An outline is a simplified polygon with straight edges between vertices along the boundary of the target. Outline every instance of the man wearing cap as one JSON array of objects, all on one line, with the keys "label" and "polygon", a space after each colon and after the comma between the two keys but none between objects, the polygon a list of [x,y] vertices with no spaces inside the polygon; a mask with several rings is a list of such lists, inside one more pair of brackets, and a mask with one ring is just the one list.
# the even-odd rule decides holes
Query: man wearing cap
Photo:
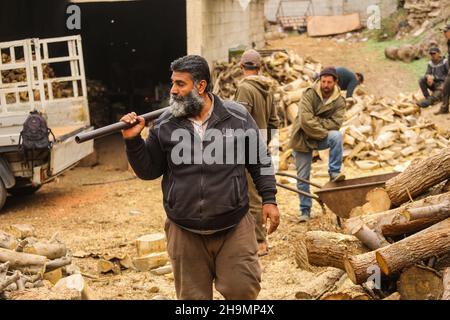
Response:
[{"label": "man wearing cap", "polygon": [[[450,87],[450,71],[449,71],[443,85],[443,102],[440,109],[436,112],[435,111],[435,115],[444,114],[448,114],[449,112]],[[447,24],[445,28],[443,29],[444,35],[445,36],[447,40],[448,50],[448,55],[447,64],[449,64],[450,62],[450,24]]]},{"label": "man wearing cap", "polygon": [[[341,171],[343,149],[342,140],[342,135],[339,130],[343,122],[346,108],[346,102],[337,84],[338,76],[335,67],[328,67],[321,71],[319,78],[312,86],[306,89],[301,99],[299,107],[299,112],[293,127],[290,143],[295,159],[298,177],[309,180],[312,160],[312,150],[319,150],[330,149],[329,166],[329,172],[330,180],[335,182],[344,180],[345,176],[339,172]],[[300,195],[300,221],[307,221],[310,217],[312,202],[311,198]],[[297,186],[299,190],[309,193],[309,185],[298,181]]]},{"label": "man wearing cap", "polygon": [[[259,74],[261,66],[261,55],[255,50],[251,49],[244,52],[241,58],[240,65],[244,74],[244,78],[239,84],[235,96],[235,101],[246,107],[248,111],[255,121],[263,136],[267,138],[267,143],[270,143],[270,130],[277,129],[279,125],[279,121],[274,103],[273,93],[268,79]],[[247,179],[249,190],[250,210],[256,222],[255,231],[258,244],[258,255],[261,256],[268,254],[268,245],[266,237],[266,230],[262,223],[261,206],[262,208],[262,200],[256,189],[255,184],[247,171]]]},{"label": "man wearing cap", "polygon": [[446,77],[449,71],[448,64],[447,60],[441,57],[440,49],[437,47],[432,47],[429,51],[431,58],[431,60],[428,64],[426,72],[424,76],[420,78],[419,85],[423,94],[425,99],[419,102],[418,104],[420,107],[425,108],[438,102],[442,99],[443,91],[443,84]]}]

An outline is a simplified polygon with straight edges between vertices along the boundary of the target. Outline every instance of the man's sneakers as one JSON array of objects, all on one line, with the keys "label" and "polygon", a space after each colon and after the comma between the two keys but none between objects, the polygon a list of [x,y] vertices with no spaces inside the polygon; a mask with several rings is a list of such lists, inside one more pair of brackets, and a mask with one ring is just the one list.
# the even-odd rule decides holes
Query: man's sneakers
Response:
[{"label": "man's sneakers", "polygon": [[301,214],[298,219],[298,222],[307,222],[310,218],[310,210],[306,209],[302,209],[304,210],[301,210]]},{"label": "man's sneakers", "polygon": [[330,176],[330,181],[333,182],[337,182],[344,181],[346,177],[345,176],[343,173],[331,173]]}]

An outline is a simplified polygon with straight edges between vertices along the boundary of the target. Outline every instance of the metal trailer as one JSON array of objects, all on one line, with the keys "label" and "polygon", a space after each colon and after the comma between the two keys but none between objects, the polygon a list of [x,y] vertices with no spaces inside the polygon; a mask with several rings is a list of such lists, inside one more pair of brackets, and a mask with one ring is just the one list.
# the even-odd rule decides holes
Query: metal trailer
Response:
[{"label": "metal trailer", "polygon": [[[45,183],[49,182],[62,173],[76,165],[80,160],[93,152],[93,141],[82,144],[75,143],[75,136],[80,133],[93,130],[90,123],[81,36],[73,36],[43,39],[29,39],[0,43],[0,201],[0,210],[3,206],[8,192],[12,195],[22,195],[34,193]],[[25,120],[32,110],[40,111],[46,119],[48,126],[53,132],[56,138],[51,148],[47,150],[40,151],[38,156],[31,161],[26,158],[19,146],[19,137]],[[66,76],[45,76],[44,69],[47,65],[57,66],[66,71]],[[69,93],[63,98],[59,92],[54,92],[54,87],[57,83],[66,85]],[[10,75],[19,73],[26,76],[9,78],[9,81],[3,81]]]}]

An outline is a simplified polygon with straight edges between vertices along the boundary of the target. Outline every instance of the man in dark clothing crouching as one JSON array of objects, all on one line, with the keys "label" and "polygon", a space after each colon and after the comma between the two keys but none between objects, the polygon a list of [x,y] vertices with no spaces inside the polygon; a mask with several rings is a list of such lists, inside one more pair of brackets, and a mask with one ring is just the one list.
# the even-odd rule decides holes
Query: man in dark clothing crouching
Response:
[{"label": "man in dark clothing crouching", "polygon": [[205,59],[199,56],[189,55],[176,60],[171,64],[172,80],[170,108],[155,121],[145,142],[140,135],[146,121],[134,113],[126,114],[121,120],[135,126],[122,132],[126,145],[128,160],[140,179],[149,180],[162,176],[163,203],[167,216],[165,227],[167,247],[174,273],[176,291],[178,299],[213,299],[213,282],[217,290],[227,299],[256,299],[260,290],[261,271],[257,254],[257,243],[255,235],[255,220],[249,212],[248,188],[245,171],[246,167],[262,199],[262,215],[263,225],[270,219],[269,234],[277,229],[279,222],[279,213],[276,203],[276,183],[271,159],[255,122],[246,109],[238,103],[222,100],[211,92],[211,83],[209,67]]},{"label": "man in dark clothing crouching", "polygon": [[431,58],[427,66],[426,72],[424,76],[420,78],[419,85],[423,94],[425,99],[417,103],[419,107],[425,108],[438,102],[442,99],[443,93],[444,81],[449,71],[447,59],[442,58],[440,50],[438,47],[432,47],[429,51]]}]

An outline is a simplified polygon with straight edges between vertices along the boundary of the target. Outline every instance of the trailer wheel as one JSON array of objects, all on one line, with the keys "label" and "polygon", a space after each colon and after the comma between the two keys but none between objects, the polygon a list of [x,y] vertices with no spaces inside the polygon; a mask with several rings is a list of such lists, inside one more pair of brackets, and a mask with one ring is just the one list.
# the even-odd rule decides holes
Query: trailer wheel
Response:
[{"label": "trailer wheel", "polygon": [[0,210],[2,209],[5,203],[7,195],[7,191],[3,182],[1,178],[0,180]]},{"label": "trailer wheel", "polygon": [[10,189],[8,191],[11,195],[16,196],[21,196],[30,195],[34,193],[40,189],[41,187],[41,185],[37,186],[33,186],[29,185],[31,186],[18,187]]}]

